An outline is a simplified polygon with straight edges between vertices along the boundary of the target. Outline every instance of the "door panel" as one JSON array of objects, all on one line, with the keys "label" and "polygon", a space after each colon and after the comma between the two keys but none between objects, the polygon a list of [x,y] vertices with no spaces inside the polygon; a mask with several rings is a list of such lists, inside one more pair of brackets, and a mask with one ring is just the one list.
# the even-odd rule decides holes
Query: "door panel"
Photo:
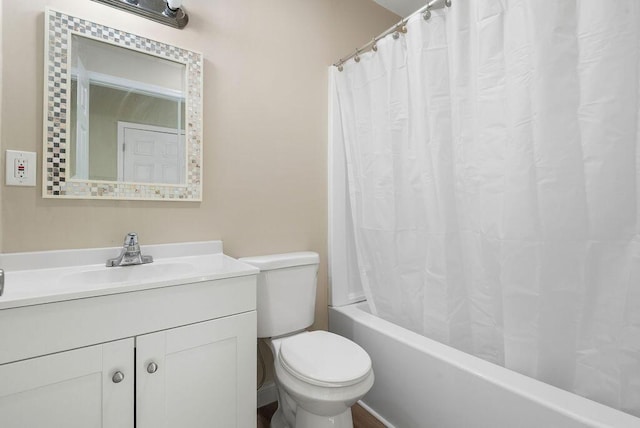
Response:
[{"label": "door panel", "polygon": [[[121,341],[98,345],[3,365],[0,368],[0,427],[5,428],[29,428],[52,427],[79,428],[133,428],[133,339],[126,339]],[[117,370],[125,374],[124,380],[117,384],[113,383],[112,376]]]},{"label": "door panel", "polygon": [[139,124],[120,122],[118,126],[124,148],[119,160],[120,164],[118,168],[121,173],[118,179],[126,182],[180,184],[185,184],[185,150],[183,133],[178,134],[177,130]]},{"label": "door panel", "polygon": [[[256,312],[247,313],[137,337],[137,416],[138,428],[186,427],[190,428],[221,427],[238,427],[242,428],[255,426],[256,390]],[[157,372],[150,374],[147,370],[150,363],[158,364]]]}]

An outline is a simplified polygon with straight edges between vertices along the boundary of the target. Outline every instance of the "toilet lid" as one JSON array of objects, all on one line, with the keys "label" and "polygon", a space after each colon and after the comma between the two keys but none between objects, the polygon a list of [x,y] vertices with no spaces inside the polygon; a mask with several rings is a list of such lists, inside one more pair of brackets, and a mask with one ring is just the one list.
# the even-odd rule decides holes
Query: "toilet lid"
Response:
[{"label": "toilet lid", "polygon": [[285,370],[295,377],[306,382],[314,385],[334,387],[354,385],[364,379],[369,373],[371,369],[371,361],[369,355],[360,346],[341,336],[324,331],[314,331],[296,335],[282,341],[278,358]]}]

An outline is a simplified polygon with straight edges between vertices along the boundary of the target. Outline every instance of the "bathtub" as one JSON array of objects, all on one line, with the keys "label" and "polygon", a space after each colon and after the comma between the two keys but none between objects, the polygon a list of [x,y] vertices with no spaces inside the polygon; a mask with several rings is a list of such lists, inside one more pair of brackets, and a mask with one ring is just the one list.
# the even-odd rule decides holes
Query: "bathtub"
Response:
[{"label": "bathtub", "polygon": [[364,348],[372,358],[375,380],[373,388],[363,399],[363,405],[390,427],[405,428],[507,428],[640,427],[640,419],[477,358],[402,328],[370,314],[365,302],[328,309],[330,330],[354,341]]}]

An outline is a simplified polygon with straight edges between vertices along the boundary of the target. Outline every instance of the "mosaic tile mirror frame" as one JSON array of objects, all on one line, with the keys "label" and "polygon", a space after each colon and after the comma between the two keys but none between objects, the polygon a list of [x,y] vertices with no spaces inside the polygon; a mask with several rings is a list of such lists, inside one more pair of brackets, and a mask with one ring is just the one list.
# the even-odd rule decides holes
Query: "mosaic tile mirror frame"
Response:
[{"label": "mosaic tile mirror frame", "polygon": [[[202,201],[202,109],[203,55],[198,53],[146,38],[53,10],[48,8],[45,13],[45,70],[44,103],[43,192],[44,198],[151,200],[182,201]],[[133,182],[80,179],[69,175],[70,160],[69,156],[71,127],[71,41],[74,34],[151,55],[185,65],[186,69],[184,119],[184,134],[186,151],[184,171],[187,177],[179,184],[137,183]]]}]

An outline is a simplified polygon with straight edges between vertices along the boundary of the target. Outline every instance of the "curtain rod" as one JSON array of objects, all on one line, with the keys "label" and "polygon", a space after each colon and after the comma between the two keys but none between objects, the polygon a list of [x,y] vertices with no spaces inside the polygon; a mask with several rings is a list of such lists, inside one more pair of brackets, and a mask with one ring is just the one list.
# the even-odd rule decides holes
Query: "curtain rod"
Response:
[{"label": "curtain rod", "polygon": [[388,35],[394,33],[394,39],[399,37],[399,32],[406,33],[406,24],[409,19],[415,15],[422,13],[425,20],[430,19],[432,10],[441,9],[445,7],[451,7],[452,0],[430,0],[427,4],[413,13],[374,38],[369,42],[357,49],[352,53],[338,60],[333,66],[337,67],[340,72],[343,68],[342,65],[351,58],[354,58],[356,62],[360,62],[359,54],[370,49],[377,52],[377,42]]}]

